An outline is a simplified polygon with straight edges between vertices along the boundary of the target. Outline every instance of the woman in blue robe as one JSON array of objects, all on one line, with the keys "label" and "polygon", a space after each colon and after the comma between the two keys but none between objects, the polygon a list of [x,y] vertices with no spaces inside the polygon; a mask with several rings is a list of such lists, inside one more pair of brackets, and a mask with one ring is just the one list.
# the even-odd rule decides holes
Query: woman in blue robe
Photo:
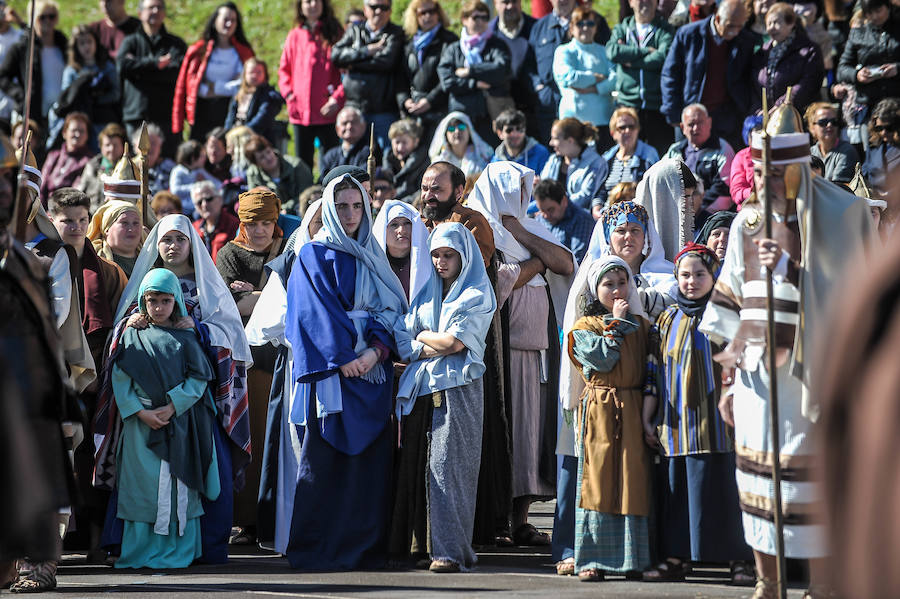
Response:
[{"label": "woman in blue robe", "polygon": [[285,337],[293,349],[292,375],[298,384],[292,412],[305,427],[287,556],[292,567],[307,570],[336,570],[381,567],[385,562],[391,491],[391,442],[390,427],[393,341],[391,335],[395,322],[408,308],[406,296],[384,253],[373,238],[368,195],[354,178],[347,175],[328,184],[322,200],[322,228],[311,242],[301,248],[289,278]]}]

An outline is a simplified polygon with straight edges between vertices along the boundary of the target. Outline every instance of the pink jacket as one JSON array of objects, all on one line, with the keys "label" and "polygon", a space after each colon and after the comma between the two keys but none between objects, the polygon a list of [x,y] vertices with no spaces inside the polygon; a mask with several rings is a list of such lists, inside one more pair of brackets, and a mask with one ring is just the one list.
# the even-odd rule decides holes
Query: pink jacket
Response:
[{"label": "pink jacket", "polygon": [[754,192],[754,184],[753,165],[749,147],[741,150],[735,155],[731,164],[731,168],[729,182],[729,188],[732,199],[736,205],[738,210],[740,210],[743,202]]},{"label": "pink jacket", "polygon": [[331,47],[325,46],[320,36],[302,27],[293,27],[287,37],[279,66],[279,87],[281,95],[285,97],[290,123],[301,125],[334,124],[336,115],[324,117],[319,110],[331,96],[341,108],[345,102],[340,70],[331,62]]}]

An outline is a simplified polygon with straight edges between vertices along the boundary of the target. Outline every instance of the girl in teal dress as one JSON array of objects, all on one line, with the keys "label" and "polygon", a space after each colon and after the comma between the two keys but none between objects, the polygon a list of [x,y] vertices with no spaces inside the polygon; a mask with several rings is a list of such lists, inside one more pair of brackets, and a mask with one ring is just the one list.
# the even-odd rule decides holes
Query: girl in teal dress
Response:
[{"label": "girl in teal dress", "polygon": [[213,433],[216,410],[208,385],[215,375],[190,323],[177,277],[167,269],[153,269],[142,280],[138,297],[139,307],[151,323],[144,329],[128,327],[122,335],[122,348],[112,369],[112,386],[123,427],[117,452],[118,478],[117,516],[125,522],[118,568],[183,568],[201,556],[202,544],[199,518],[203,513],[200,495],[215,501],[220,491]]}]

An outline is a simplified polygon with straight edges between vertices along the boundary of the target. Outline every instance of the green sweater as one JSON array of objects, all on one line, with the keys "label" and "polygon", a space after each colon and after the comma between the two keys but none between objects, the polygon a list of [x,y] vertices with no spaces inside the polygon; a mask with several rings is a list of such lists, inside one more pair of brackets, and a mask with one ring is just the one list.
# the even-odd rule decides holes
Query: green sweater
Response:
[{"label": "green sweater", "polygon": [[610,40],[606,45],[607,55],[610,61],[617,64],[616,87],[618,94],[617,103],[639,109],[659,110],[661,103],[661,74],[668,50],[674,39],[674,29],[662,16],[657,15],[650,24],[652,28],[648,39],[643,44],[639,44],[634,16],[627,17],[614,27]]}]

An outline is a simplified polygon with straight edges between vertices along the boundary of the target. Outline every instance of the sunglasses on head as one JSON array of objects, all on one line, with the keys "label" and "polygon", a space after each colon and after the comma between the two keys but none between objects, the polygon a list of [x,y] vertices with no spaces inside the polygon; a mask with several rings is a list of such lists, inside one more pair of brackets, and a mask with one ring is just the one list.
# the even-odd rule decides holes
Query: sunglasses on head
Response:
[{"label": "sunglasses on head", "polygon": [[462,131],[466,131],[468,126],[464,123],[457,123],[453,124],[449,124],[446,131],[451,133],[457,131],[457,130]]},{"label": "sunglasses on head", "polygon": [[435,6],[430,8],[418,9],[417,11],[417,15],[420,16],[434,15],[438,13],[438,10]]},{"label": "sunglasses on head", "polygon": [[470,18],[477,21],[481,21],[485,22],[489,21],[490,17],[488,15],[481,13],[478,13],[470,15]]},{"label": "sunglasses on head", "polygon": [[367,4],[367,7],[373,12],[385,12],[391,10],[391,4]]},{"label": "sunglasses on head", "polygon": [[584,20],[577,22],[576,25],[579,28],[590,28],[595,26],[596,22],[593,20]]},{"label": "sunglasses on head", "polygon": [[840,123],[839,119],[835,118],[823,118],[825,119],[820,119],[815,122],[815,124],[821,127],[825,127],[830,126],[838,127]]}]

